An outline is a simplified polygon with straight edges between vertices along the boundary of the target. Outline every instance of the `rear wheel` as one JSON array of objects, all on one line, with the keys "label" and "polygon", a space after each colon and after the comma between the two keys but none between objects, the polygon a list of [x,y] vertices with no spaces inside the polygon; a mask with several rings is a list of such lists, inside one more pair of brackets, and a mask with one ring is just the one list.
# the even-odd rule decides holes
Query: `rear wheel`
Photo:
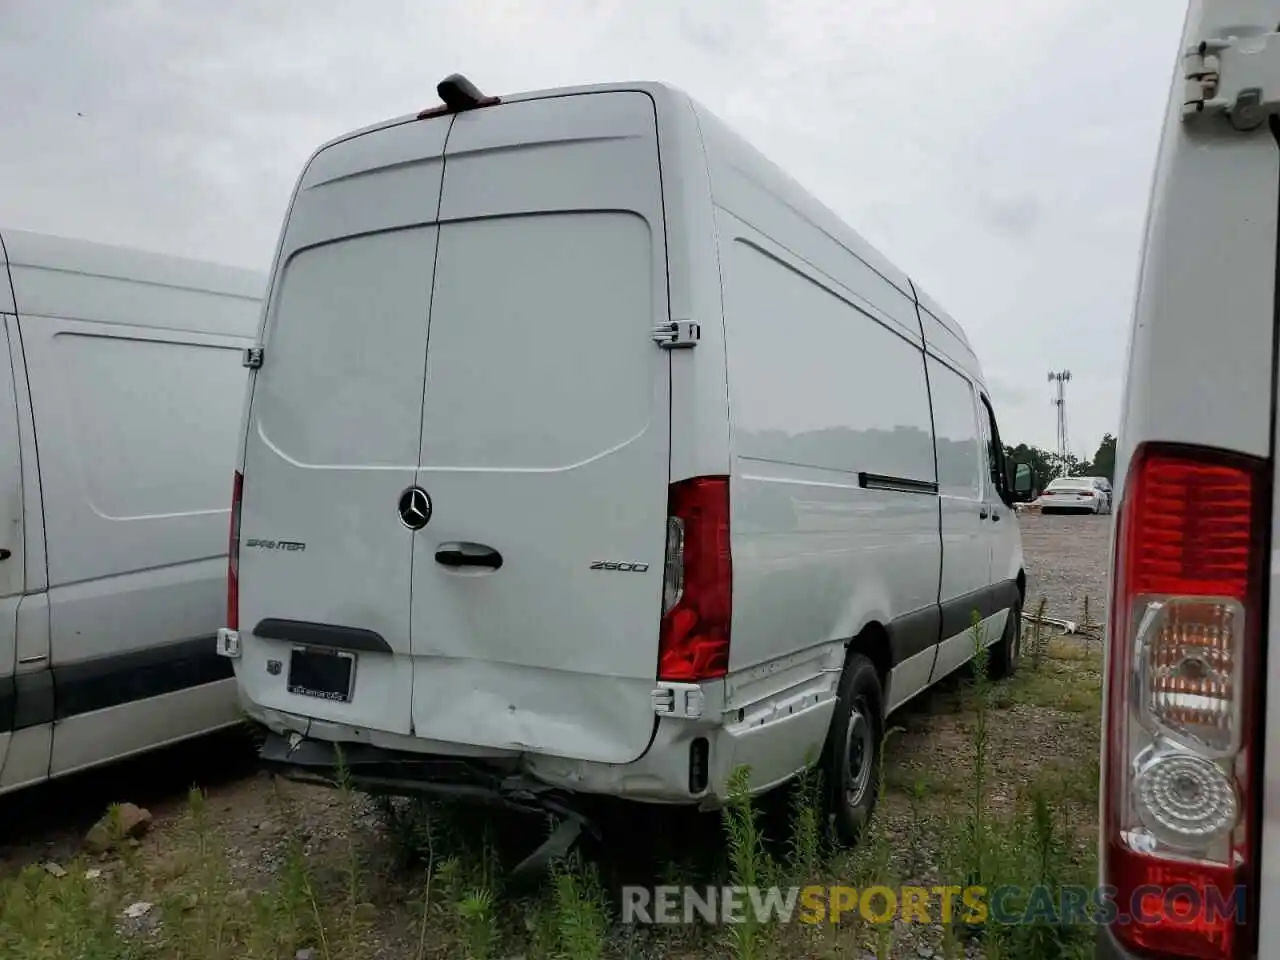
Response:
[{"label": "rear wheel", "polygon": [[1000,679],[1013,676],[1016,672],[1020,656],[1021,638],[1021,604],[1020,600],[1009,610],[1001,639],[991,647],[988,659],[988,676],[992,679]]},{"label": "rear wheel", "polygon": [[877,799],[884,723],[882,686],[875,667],[865,655],[851,652],[846,659],[837,693],[837,701],[823,754],[822,770],[827,811],[836,839],[843,844],[850,845],[856,843],[871,816]]}]

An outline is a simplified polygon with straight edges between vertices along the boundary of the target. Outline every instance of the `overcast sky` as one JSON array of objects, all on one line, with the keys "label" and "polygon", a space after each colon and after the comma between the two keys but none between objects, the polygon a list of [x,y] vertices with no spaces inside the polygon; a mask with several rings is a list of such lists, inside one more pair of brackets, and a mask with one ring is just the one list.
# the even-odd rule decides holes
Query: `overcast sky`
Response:
[{"label": "overcast sky", "polygon": [[1052,446],[1055,433],[1047,371],[1070,368],[1068,407],[1072,448],[1091,456],[1103,432],[1115,430],[1139,244],[1161,119],[1185,10],[1174,0],[863,0],[854,3],[817,0],[631,0],[387,0],[0,0],[0,226],[52,232],[268,269],[288,197],[302,164],[318,144],[347,130],[434,104],[436,81],[458,70],[492,93],[610,80],[661,79],[683,87],[786,169],[934,296],[965,327],[984,365],[1005,439]]}]

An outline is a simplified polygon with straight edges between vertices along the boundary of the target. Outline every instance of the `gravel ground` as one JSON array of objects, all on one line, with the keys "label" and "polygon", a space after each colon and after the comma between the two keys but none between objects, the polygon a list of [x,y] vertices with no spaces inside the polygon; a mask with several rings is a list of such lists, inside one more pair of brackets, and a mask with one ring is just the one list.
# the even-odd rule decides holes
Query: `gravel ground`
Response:
[{"label": "gravel ground", "polygon": [[1042,596],[1047,602],[1047,615],[1068,618],[1080,618],[1085,598],[1089,600],[1091,619],[1096,622],[1102,620],[1107,594],[1112,516],[1076,515],[1045,515],[1021,512],[1019,519],[1028,579],[1028,612],[1034,612]]}]

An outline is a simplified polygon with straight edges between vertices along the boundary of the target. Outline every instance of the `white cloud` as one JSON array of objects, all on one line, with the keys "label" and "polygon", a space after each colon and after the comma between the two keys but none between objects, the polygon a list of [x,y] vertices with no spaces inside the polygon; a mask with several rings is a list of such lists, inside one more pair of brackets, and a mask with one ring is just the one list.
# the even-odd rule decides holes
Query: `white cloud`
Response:
[{"label": "white cloud", "polygon": [[1051,444],[1054,424],[1044,375],[1050,366],[1072,368],[1071,421],[1076,445],[1090,448],[1116,424],[1124,343],[1149,177],[1183,11],[1163,0],[1042,0],[1034,5],[980,0],[955,5],[926,0],[678,2],[674,0],[515,0],[345,3],[338,0],[120,0],[114,4],[68,1],[0,5],[0,127],[6,132],[0,154],[0,224],[101,239],[266,268],[295,176],[315,145],[348,129],[432,104],[436,80],[457,70],[496,93],[610,79],[664,78],[686,89],[788,170],[924,286],[965,326],[988,370],[1006,439]]}]

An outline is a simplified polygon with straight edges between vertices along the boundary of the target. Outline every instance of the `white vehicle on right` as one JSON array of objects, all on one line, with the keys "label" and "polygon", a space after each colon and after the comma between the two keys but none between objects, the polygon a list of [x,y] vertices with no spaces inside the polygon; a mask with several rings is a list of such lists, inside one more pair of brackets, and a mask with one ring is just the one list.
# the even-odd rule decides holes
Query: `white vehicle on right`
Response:
[{"label": "white vehicle on right", "polygon": [[1042,513],[1064,512],[1101,514],[1110,512],[1110,498],[1096,483],[1092,477],[1059,477],[1050,482],[1035,503]]},{"label": "white vehicle on right", "polygon": [[1106,500],[1106,508],[1104,512],[1111,512],[1114,497],[1112,485],[1106,477],[1100,476],[1091,476],[1084,478],[1089,480],[1104,493]]},{"label": "white vehicle on right", "polygon": [[1280,201],[1280,0],[1192,0],[1176,51],[1146,223],[1129,344],[1115,462],[1116,521],[1113,527],[1101,751],[1098,888],[1107,896],[1096,952],[1097,960],[1269,960],[1280,955],[1280,611],[1280,514],[1275,473],[1278,426],[1278,214]]}]

